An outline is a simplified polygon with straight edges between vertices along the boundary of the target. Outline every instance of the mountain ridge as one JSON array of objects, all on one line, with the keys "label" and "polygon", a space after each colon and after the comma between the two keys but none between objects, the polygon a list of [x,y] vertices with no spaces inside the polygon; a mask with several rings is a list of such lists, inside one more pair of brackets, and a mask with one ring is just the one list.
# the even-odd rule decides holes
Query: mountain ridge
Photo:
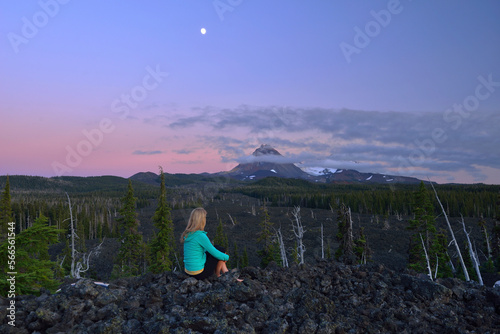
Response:
[{"label": "mountain ridge", "polygon": [[263,144],[253,152],[251,157],[247,158],[248,162],[243,162],[228,172],[222,172],[217,174],[222,175],[226,175],[241,181],[247,181],[258,180],[267,177],[273,177],[295,178],[307,180],[316,183],[395,183],[416,184],[422,181],[416,178],[411,177],[374,173],[365,173],[350,169],[334,169],[323,167],[307,168],[301,168],[290,162],[280,162],[280,160],[286,160],[276,149],[267,144]]}]

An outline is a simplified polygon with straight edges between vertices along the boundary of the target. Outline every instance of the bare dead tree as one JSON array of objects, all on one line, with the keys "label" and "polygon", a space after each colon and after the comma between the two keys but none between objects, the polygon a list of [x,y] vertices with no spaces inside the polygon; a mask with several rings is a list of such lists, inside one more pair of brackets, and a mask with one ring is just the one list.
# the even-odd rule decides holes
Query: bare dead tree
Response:
[{"label": "bare dead tree", "polygon": [[452,272],[455,273],[456,273],[456,269],[454,265],[452,259],[451,261],[451,256],[448,258],[450,258],[449,262],[451,269],[452,267]]},{"label": "bare dead tree", "polygon": [[[90,267],[90,259],[92,255],[99,255],[101,246],[105,239],[96,247],[88,253],[81,254],[76,248],[75,243],[75,238],[79,238],[76,232],[76,221],[73,220],[73,209],[69,195],[66,192],[70,214],[69,221],[70,219],[70,226],[71,248],[71,269],[70,276],[74,278],[81,278],[80,274],[87,271]],[[81,261],[77,261],[77,257],[81,259]],[[64,260],[60,263],[62,264]]]},{"label": "bare dead tree", "polygon": [[72,277],[79,279],[82,276],[80,274],[89,270],[90,266],[90,259],[92,255],[96,256],[99,255],[104,239],[103,240],[103,241],[91,251],[87,254],[87,253],[82,254],[82,261],[79,261],[76,263],[75,274],[76,275]]},{"label": "bare dead tree", "polygon": [[469,254],[478,277],[479,283],[481,285],[483,285],[483,282],[479,266],[479,260],[476,253],[473,248],[470,238],[470,233],[467,232],[466,229],[465,223],[462,214],[461,216],[461,221],[465,235],[466,235],[468,244],[469,246]]},{"label": "bare dead tree", "polygon": [[354,247],[353,220],[352,222],[351,208],[342,204],[339,210],[338,221],[339,219],[339,236],[337,236],[340,243],[339,248],[341,252],[342,261],[347,264],[352,264],[355,262]]},{"label": "bare dead tree", "polygon": [[390,228],[390,226],[388,218],[384,219],[383,231],[384,230],[389,230]]},{"label": "bare dead tree", "polygon": [[177,265],[178,266],[174,267],[173,271],[175,272],[179,267],[179,269],[183,267],[181,265],[179,259],[176,252],[174,252],[174,254],[176,261]]},{"label": "bare dead tree", "polygon": [[67,200],[68,198],[68,203],[70,214],[70,224],[71,244],[71,270],[70,274],[74,279],[75,275],[75,257],[76,253],[75,244],[75,236],[78,237],[76,234],[76,229],[73,222],[72,207],[70,198],[68,194],[66,192]]},{"label": "bare dead tree", "polygon": [[64,261],[66,257],[66,255],[64,255],[59,265],[61,268],[63,265]]},{"label": "bare dead tree", "polygon": [[233,225],[235,225],[235,223],[232,217],[229,213],[227,213],[229,217],[229,218]]},{"label": "bare dead tree", "polygon": [[305,231],[301,221],[300,208],[300,206],[295,206],[293,210],[292,211],[293,219],[291,219],[292,225],[292,229],[295,235],[297,242],[297,252],[299,260],[299,264],[303,264],[304,263],[304,259],[305,247],[303,243],[303,238]]},{"label": "bare dead tree", "polygon": [[395,214],[396,218],[398,221],[402,221],[403,219],[402,214],[401,214],[397,212]]},{"label": "bare dead tree", "polygon": [[433,277],[432,272],[428,255],[423,238],[421,234],[419,234],[422,242],[422,245],[424,252],[427,264],[428,271],[429,271],[428,275],[431,280],[433,280]]},{"label": "bare dead tree", "polygon": [[280,254],[282,261],[283,268],[284,267],[289,267],[288,261],[287,259],[285,247],[282,234],[281,231],[281,227],[277,230],[276,235],[280,250]]},{"label": "bare dead tree", "polygon": [[324,235],[323,224],[321,224],[321,249],[322,259],[326,258],[325,257],[324,252]]},{"label": "bare dead tree", "polygon": [[489,237],[485,221],[483,220],[482,219],[479,223],[479,227],[480,226],[482,231],[483,231],[486,242],[487,250],[487,259],[490,260],[492,256],[492,250],[490,242],[490,237]]},{"label": "bare dead tree", "polygon": [[435,188],[430,180],[429,181],[434,192],[438,202],[441,208],[447,223],[450,233],[452,237],[452,241],[450,242],[450,246],[453,242],[455,245],[458,256],[464,273],[466,281],[470,281],[470,278],[464,261],[458,244],[457,242],[446,212],[437,194],[437,192]]},{"label": "bare dead tree", "polygon": [[439,258],[437,254],[436,255],[436,264],[435,269],[434,278],[437,278],[437,276],[439,265]]}]

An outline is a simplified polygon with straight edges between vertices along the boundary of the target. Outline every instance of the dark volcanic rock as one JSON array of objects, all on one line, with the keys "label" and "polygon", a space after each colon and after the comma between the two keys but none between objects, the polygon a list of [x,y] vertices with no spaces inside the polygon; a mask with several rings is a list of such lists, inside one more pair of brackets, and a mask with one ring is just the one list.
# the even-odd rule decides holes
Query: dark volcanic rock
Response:
[{"label": "dark volcanic rock", "polygon": [[[439,280],[434,282],[407,274],[399,274],[381,265],[351,266],[323,261],[313,266],[296,266],[285,269],[274,266],[264,269],[249,267],[239,272],[231,272],[218,279],[199,281],[177,272],[152,275],[114,281],[106,288],[86,279],[62,286],[60,292],[51,295],[46,292],[39,296],[16,296],[16,328],[8,325],[5,310],[9,300],[0,300],[3,321],[0,329],[1,333],[250,333],[494,333],[500,332],[500,290],[452,279]],[[237,282],[235,278],[238,274],[245,281]]]}]

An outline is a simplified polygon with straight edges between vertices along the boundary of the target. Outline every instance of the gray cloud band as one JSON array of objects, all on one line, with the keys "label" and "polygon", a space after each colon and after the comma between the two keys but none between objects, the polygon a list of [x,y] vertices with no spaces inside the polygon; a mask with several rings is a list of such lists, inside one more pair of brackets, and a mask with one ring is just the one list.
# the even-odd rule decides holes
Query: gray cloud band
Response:
[{"label": "gray cloud band", "polygon": [[[455,103],[452,107],[445,110],[442,116],[444,123],[449,125],[451,131],[457,131],[462,125],[464,120],[469,119],[472,113],[478,109],[481,101],[488,99],[495,91],[497,87],[500,87],[500,82],[493,81],[492,74],[489,74],[487,79],[481,75],[476,78],[480,82],[476,87],[473,94],[465,97],[461,103]],[[450,131],[439,126],[432,129],[430,137],[422,139],[415,139],[414,142],[416,148],[412,150],[407,157],[398,156],[395,158],[399,163],[398,173],[401,175],[414,175],[416,167],[421,167],[436,151],[438,146],[449,140]]]},{"label": "gray cloud band", "polygon": [[[211,107],[194,110],[192,115],[173,120],[166,126],[172,129],[182,129],[201,124],[208,126],[214,135],[209,137],[200,136],[200,142],[211,142],[221,153],[224,161],[242,162],[255,147],[255,143],[249,143],[247,138],[256,134],[269,133],[273,136],[257,136],[263,143],[274,144],[279,151],[285,153],[289,150],[309,152],[310,164],[329,162],[330,168],[342,168],[332,163],[350,166],[351,161],[358,161],[357,168],[366,167],[366,171],[418,176],[445,176],[446,172],[465,171],[481,178],[480,170],[473,165],[495,168],[500,167],[500,156],[492,154],[500,148],[500,139],[497,135],[500,114],[496,111],[479,111],[480,102],[490,98],[500,84],[491,75],[478,77],[478,84],[472,95],[464,98],[462,102],[442,112],[390,112],[324,109],[320,108],[286,108],[241,106],[233,109],[219,109]],[[244,136],[231,133],[231,129],[238,129],[238,133],[248,133]],[[296,162],[304,162],[301,156],[294,156]],[[217,136],[217,132],[223,132],[224,136]],[[462,124],[467,118],[467,127]],[[435,153],[439,145],[439,155]]]}]

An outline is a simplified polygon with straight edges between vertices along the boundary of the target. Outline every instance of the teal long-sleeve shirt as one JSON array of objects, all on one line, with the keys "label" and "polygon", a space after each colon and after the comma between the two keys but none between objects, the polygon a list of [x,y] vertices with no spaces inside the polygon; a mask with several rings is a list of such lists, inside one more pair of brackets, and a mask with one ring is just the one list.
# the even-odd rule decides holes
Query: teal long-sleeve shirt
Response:
[{"label": "teal long-sleeve shirt", "polygon": [[210,241],[208,237],[206,232],[200,230],[191,233],[185,238],[184,243],[184,262],[185,270],[189,272],[195,272],[199,271],[203,269],[206,261],[206,252],[208,252],[217,259],[220,260],[225,261],[229,260],[229,256],[226,254],[221,252],[214,247]]}]

